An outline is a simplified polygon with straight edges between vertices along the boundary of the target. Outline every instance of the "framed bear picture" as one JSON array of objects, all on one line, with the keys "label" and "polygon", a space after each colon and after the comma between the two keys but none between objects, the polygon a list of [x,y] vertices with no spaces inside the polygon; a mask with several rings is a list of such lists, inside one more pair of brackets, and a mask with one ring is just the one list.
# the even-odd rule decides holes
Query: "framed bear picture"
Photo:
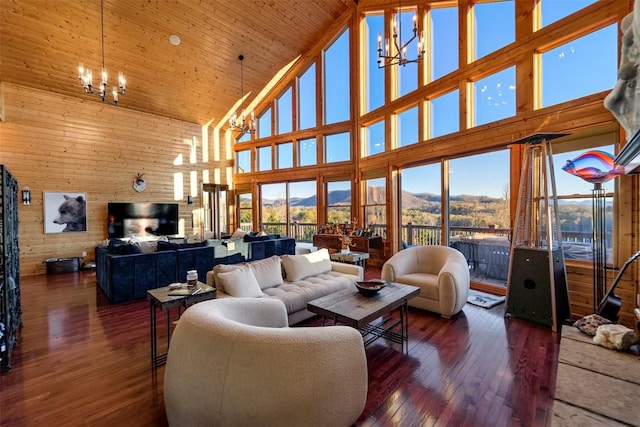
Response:
[{"label": "framed bear picture", "polygon": [[78,192],[44,192],[43,200],[44,212],[44,230],[45,234],[52,233],[79,232],[87,232],[86,205],[86,193]]}]

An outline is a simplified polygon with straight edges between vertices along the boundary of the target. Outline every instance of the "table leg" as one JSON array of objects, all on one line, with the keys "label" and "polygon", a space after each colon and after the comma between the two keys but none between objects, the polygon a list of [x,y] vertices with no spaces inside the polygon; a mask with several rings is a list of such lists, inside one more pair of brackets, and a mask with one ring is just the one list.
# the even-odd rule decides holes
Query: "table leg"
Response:
[{"label": "table leg", "polygon": [[400,313],[402,341],[402,348],[404,353],[408,355],[408,336],[409,332],[408,317],[408,302],[406,301],[402,304]]},{"label": "table leg", "polygon": [[156,326],[156,311],[154,303],[150,303],[150,323],[151,345],[151,355],[152,367],[155,368],[156,366],[157,347]]}]

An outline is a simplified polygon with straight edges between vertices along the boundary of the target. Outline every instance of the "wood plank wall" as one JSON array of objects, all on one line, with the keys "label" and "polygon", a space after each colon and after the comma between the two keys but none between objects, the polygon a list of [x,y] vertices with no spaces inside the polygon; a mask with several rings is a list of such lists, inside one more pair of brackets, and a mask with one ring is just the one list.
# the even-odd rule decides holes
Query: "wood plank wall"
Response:
[{"label": "wood plank wall", "polygon": [[[72,98],[6,83],[0,86],[4,117],[0,125],[0,160],[16,177],[21,187],[30,187],[32,198],[31,205],[19,205],[20,227],[21,275],[41,274],[46,271],[45,259],[81,256],[84,250],[92,260],[95,246],[104,242],[107,237],[107,203],[111,201],[124,202],[158,202],[179,204],[180,234],[196,241],[202,236],[201,219],[201,186],[203,182],[227,183],[229,161],[225,160],[230,155],[228,148],[214,143],[211,130],[199,125],[138,112],[82,98]],[[87,232],[44,234],[43,195],[45,191],[87,192]],[[143,173],[148,189],[141,194],[133,190],[132,183],[138,173]],[[196,192],[191,193],[191,172],[196,174]],[[188,195],[194,196],[194,205],[188,206],[186,201]],[[195,157],[190,153],[195,142]]]}]

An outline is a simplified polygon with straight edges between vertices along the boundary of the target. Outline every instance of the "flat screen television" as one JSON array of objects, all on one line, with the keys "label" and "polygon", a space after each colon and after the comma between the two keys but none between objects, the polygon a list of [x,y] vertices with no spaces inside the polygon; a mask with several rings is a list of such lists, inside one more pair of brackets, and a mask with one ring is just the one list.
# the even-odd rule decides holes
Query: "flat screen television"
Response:
[{"label": "flat screen television", "polygon": [[110,202],[108,205],[108,232],[109,238],[132,237],[172,236],[178,233],[178,203],[126,203]]}]

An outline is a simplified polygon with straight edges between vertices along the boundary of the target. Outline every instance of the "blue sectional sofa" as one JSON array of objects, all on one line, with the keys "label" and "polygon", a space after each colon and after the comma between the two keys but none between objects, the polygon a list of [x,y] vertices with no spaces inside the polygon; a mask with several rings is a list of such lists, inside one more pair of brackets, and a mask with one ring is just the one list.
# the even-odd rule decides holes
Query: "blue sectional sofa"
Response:
[{"label": "blue sectional sofa", "polygon": [[[112,303],[117,303],[144,298],[147,290],[165,286],[171,283],[184,281],[188,270],[197,270],[199,279],[204,282],[207,273],[217,264],[233,264],[251,260],[262,259],[274,255],[295,254],[295,242],[293,238],[284,237],[247,241],[243,239],[236,239],[224,241],[210,241],[199,244],[180,244],[157,242],[157,250],[141,249],[139,245],[119,243],[95,247],[96,275],[98,285]],[[234,242],[232,250],[227,246],[230,241]]]}]

